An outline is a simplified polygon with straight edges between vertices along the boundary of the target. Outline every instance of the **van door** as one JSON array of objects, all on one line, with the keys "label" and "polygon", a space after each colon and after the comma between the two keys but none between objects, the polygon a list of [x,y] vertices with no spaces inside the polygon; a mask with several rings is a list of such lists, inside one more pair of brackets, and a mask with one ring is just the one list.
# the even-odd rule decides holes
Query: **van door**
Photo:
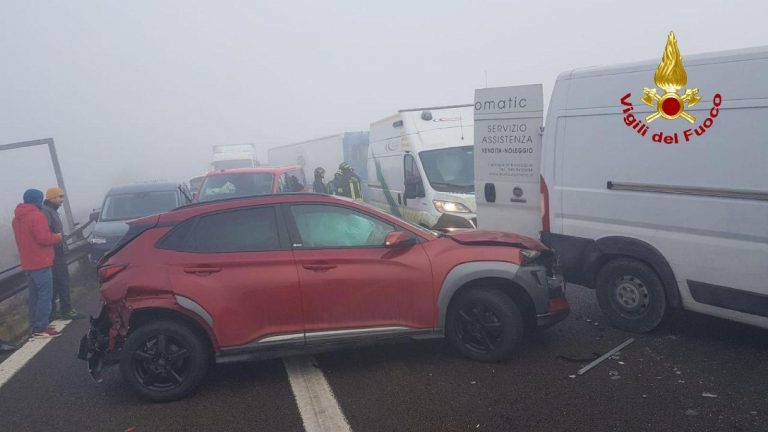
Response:
[{"label": "van door", "polygon": [[433,226],[437,218],[429,213],[434,213],[430,207],[425,188],[424,180],[415,157],[410,153],[405,153],[403,160],[403,181],[404,185],[402,199],[402,213],[404,218],[413,223],[429,228]]},{"label": "van door", "polygon": [[475,90],[475,153],[475,194],[477,206],[477,228],[514,232],[536,238],[542,229],[540,183],[542,137],[540,131],[543,121],[543,90],[542,84],[485,89]]}]

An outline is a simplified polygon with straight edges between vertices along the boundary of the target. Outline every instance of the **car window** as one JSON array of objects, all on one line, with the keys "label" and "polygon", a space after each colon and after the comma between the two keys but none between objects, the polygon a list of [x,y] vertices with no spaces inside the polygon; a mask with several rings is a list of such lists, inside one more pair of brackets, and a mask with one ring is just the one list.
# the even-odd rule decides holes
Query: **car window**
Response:
[{"label": "car window", "polygon": [[[281,250],[277,224],[274,207],[261,207],[230,211],[202,216],[190,231],[190,238],[186,241],[179,240],[170,235],[162,244],[180,245],[185,249],[200,252],[231,252]],[[185,227],[179,227],[179,231],[184,235]]]},{"label": "car window", "polygon": [[128,220],[165,212],[177,207],[177,193],[173,190],[168,191],[162,191],[140,192],[112,195],[106,197],[101,215],[101,221],[109,221]]},{"label": "car window", "polygon": [[271,173],[239,173],[237,174],[223,174],[208,176],[203,183],[200,193],[199,201],[205,201],[246,196],[271,194],[274,175]]},{"label": "car window", "polygon": [[387,234],[395,230],[394,226],[354,210],[337,206],[305,204],[301,205],[292,205],[290,208],[300,237],[301,245],[306,248],[360,247],[371,246],[383,246]]}]

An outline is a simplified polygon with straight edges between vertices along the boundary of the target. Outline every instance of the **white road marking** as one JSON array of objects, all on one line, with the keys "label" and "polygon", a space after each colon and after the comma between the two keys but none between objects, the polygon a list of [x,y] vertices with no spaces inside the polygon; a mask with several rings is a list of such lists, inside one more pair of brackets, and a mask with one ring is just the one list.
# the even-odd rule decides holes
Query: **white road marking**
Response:
[{"label": "white road marking", "polygon": [[313,358],[309,356],[287,358],[283,360],[302,420],[306,432],[351,432],[351,429],[332,391],[321,370],[313,365]]},{"label": "white road marking", "polygon": [[[46,338],[44,339],[34,339],[30,340],[17,350],[13,354],[0,364],[0,389],[28,362],[52,340],[57,338]],[[58,320],[50,323],[57,331],[62,331],[72,320]]]}]

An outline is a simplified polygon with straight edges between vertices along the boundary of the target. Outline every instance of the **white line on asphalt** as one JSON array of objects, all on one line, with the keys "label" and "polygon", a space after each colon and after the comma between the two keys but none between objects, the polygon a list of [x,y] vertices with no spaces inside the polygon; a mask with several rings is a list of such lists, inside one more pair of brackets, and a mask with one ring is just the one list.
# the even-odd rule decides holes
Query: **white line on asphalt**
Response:
[{"label": "white line on asphalt", "polygon": [[287,358],[283,360],[302,420],[306,432],[351,432],[351,429],[334,396],[332,391],[321,370],[314,366],[313,358],[309,356]]},{"label": "white line on asphalt", "polygon": [[[46,345],[55,338],[47,338],[43,339],[31,339],[0,364],[0,389],[29,361]],[[50,323],[58,331],[62,331],[72,320],[58,320]]]}]

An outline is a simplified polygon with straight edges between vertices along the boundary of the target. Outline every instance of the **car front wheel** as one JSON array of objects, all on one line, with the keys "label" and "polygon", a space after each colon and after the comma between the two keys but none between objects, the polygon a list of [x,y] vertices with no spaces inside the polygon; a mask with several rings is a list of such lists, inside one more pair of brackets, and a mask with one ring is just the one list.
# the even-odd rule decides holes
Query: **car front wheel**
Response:
[{"label": "car front wheel", "polygon": [[512,299],[499,290],[490,288],[474,289],[460,295],[451,305],[448,312],[446,327],[447,336],[452,345],[465,356],[476,361],[489,362],[497,362],[511,357],[523,337],[523,320],[518,307]]},{"label": "car front wheel", "polygon": [[133,389],[143,396],[153,401],[160,402],[181,399],[192,393],[205,376],[209,362],[207,347],[195,333],[185,325],[172,321],[159,321],[141,326],[130,334],[122,351],[120,366],[122,376]]}]

